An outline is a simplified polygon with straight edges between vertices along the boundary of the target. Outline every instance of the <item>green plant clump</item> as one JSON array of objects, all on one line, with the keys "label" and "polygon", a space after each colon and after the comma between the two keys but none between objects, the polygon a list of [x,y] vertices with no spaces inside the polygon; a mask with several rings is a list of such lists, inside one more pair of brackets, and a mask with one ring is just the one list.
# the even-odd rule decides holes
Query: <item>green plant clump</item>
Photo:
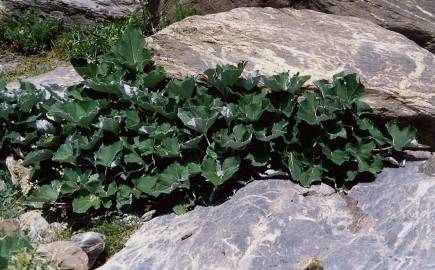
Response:
[{"label": "green plant clump", "polygon": [[128,28],[114,47],[96,62],[75,61],[76,70],[84,77],[84,81],[63,91],[60,87],[52,86],[38,92],[32,84],[22,82],[20,91],[10,92],[0,86],[0,132],[2,155],[12,154],[24,159],[24,165],[33,165],[33,179],[37,179],[39,186],[27,199],[27,204],[36,207],[48,205],[70,208],[76,213],[99,213],[111,210],[128,211],[132,205],[148,208],[170,205],[179,214],[198,204],[209,204],[231,195],[233,191],[250,180],[257,179],[266,171],[288,173],[292,180],[306,187],[323,180],[340,188],[355,182],[365,175],[374,175],[382,170],[384,158],[397,153],[414,137],[416,131],[409,127],[401,128],[394,123],[379,125],[372,120],[375,115],[368,105],[360,100],[364,93],[364,88],[355,74],[336,74],[331,81],[315,81],[316,91],[300,91],[309,76],[285,73],[269,77],[257,75],[241,77],[246,64],[218,66],[205,72],[208,82],[207,86],[199,85],[194,77],[168,80],[163,68],[153,64],[152,55],[144,46],[144,39],[139,29]]},{"label": "green plant clump", "polygon": [[4,19],[0,24],[0,40],[2,40],[4,45],[12,47],[15,50],[27,54],[36,54],[51,49],[53,45],[53,41],[58,34],[63,30],[63,23],[61,20],[51,19],[45,19],[41,17],[34,11],[28,10],[23,13],[22,15],[14,14]]},{"label": "green plant clump", "polygon": [[124,31],[126,27],[135,26],[140,26],[141,23],[138,17],[133,16],[126,20],[107,22],[98,22],[87,26],[71,25],[66,26],[66,30],[55,42],[55,51],[65,59],[69,60],[81,58],[88,59],[95,59],[99,56],[109,51],[119,38],[120,33]]},{"label": "green plant clump", "polygon": [[192,7],[177,4],[175,11],[175,12],[172,16],[165,18],[164,18],[159,22],[158,27],[160,29],[164,28],[174,23],[182,20],[188,17],[196,15],[201,15],[201,12],[196,9]]}]

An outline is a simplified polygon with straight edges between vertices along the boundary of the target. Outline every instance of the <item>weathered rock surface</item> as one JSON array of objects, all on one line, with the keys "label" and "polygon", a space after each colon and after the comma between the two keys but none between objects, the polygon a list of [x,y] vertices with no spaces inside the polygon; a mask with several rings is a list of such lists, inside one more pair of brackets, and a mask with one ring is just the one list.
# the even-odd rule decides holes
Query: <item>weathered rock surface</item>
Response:
[{"label": "weathered rock surface", "polygon": [[412,161],[402,168],[387,168],[372,182],[360,183],[346,195],[336,193],[327,185],[320,185],[305,189],[289,181],[279,180],[254,181],[236,193],[230,200],[216,207],[199,207],[181,217],[173,214],[158,217],[146,223],[127,243],[125,248],[109,260],[100,270],[179,269],[281,269],[286,270],[295,268],[308,259],[314,257],[316,261],[323,262],[324,269],[393,269],[426,270],[435,269],[435,258],[432,253],[435,248],[435,222],[435,177],[417,172],[424,161]]},{"label": "weathered rock surface", "polygon": [[58,241],[53,243],[39,245],[36,252],[37,257],[49,262],[53,266],[57,269],[80,270],[88,270],[88,258],[85,252],[76,244],[70,241]]},{"label": "weathered rock surface", "polygon": [[104,252],[105,246],[105,236],[99,233],[93,232],[86,232],[84,233],[80,233],[76,234],[71,237],[71,241],[78,245],[87,255],[89,260],[87,266],[92,267],[101,254]]},{"label": "weathered rock surface", "polygon": [[203,16],[191,17],[170,26],[147,39],[150,47],[154,50],[156,62],[166,68],[170,76],[179,77],[200,73],[218,64],[231,63],[247,60],[249,71],[259,70],[264,74],[269,75],[285,71],[299,72],[311,75],[313,80],[328,78],[339,71],[356,72],[366,86],[368,94],[366,100],[376,111],[388,118],[400,118],[417,126],[433,136],[435,132],[435,62],[435,56],[400,34],[394,33],[363,19],[324,14],[313,11],[305,10],[260,8],[240,8],[227,12]]},{"label": "weathered rock surface", "polygon": [[41,243],[46,243],[51,241],[54,237],[56,232],[54,227],[49,224],[46,219],[42,216],[42,212],[38,210],[32,210],[21,215],[19,219],[20,224],[22,231],[28,235],[32,242]]},{"label": "weathered rock surface", "polygon": [[[149,2],[155,2],[150,5],[152,6],[155,5],[154,9],[157,11],[157,16],[162,18],[169,17],[174,15],[178,6],[193,8],[197,10],[201,14],[208,14],[226,11],[236,8],[243,7],[267,7],[280,8],[289,7],[293,4],[294,0],[215,0],[211,1],[189,0],[158,0]],[[150,10],[153,11],[153,8]]]},{"label": "weathered rock surface", "polygon": [[435,1],[431,0],[351,0],[300,0],[292,5],[297,8],[307,8],[327,13],[348,16],[353,16],[369,20],[381,26],[404,35],[435,54]]},{"label": "weathered rock surface", "polygon": [[46,15],[57,17],[61,17],[68,21],[81,22],[87,22],[87,20],[102,19],[117,19],[130,16],[139,6],[139,0],[0,0],[0,6],[3,6],[3,10],[9,10],[22,11],[30,9],[37,10]]},{"label": "weathered rock surface", "polygon": [[[72,66],[68,66],[64,67],[59,67],[49,72],[33,77],[22,80],[27,81],[39,87],[46,85],[56,84],[60,86],[65,87],[71,86],[79,83],[83,80],[77,73]],[[20,87],[18,82],[8,83],[7,88],[10,89],[15,89]]]}]

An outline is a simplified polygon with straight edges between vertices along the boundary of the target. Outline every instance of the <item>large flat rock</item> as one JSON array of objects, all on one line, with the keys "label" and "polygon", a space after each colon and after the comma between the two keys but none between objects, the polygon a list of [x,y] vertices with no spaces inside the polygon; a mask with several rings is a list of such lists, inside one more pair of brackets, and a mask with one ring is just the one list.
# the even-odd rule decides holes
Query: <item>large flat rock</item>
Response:
[{"label": "large flat rock", "polygon": [[[80,83],[83,79],[78,74],[72,66],[66,66],[64,67],[59,67],[49,72],[36,76],[24,79],[23,80],[31,83],[40,88],[44,86],[51,85],[58,85],[64,87],[68,87]],[[19,82],[12,82],[7,85],[7,89],[15,89],[19,87]]]},{"label": "large flat rock", "polygon": [[329,270],[356,269],[382,270],[386,269],[417,270],[435,269],[435,258],[433,254],[435,247],[435,210],[435,177],[419,172],[425,161],[410,162],[403,168],[396,169],[388,168],[378,176],[374,182],[360,183],[346,195],[335,193],[326,185],[315,186],[309,189],[305,189],[289,181],[281,180],[254,181],[239,191],[229,200],[221,205],[213,207],[198,207],[181,217],[173,214],[158,217],[146,223],[142,227],[127,243],[125,248],[109,260],[100,270],[185,269],[199,270],[216,269],[251,269],[256,270],[267,269],[286,270],[293,269],[295,263],[313,256],[323,261],[324,267]]},{"label": "large flat rock", "polygon": [[138,0],[0,0],[0,10],[24,11],[30,9],[36,10],[46,15],[64,18],[66,21],[84,23],[96,19],[117,19],[130,16],[140,5]]},{"label": "large flat rock", "polygon": [[308,10],[261,8],[238,8],[231,11],[203,16],[193,16],[170,26],[147,39],[149,46],[154,50],[156,62],[164,67],[172,77],[178,77],[202,73],[205,69],[213,67],[217,64],[232,63],[248,60],[248,71],[260,70],[264,74],[270,75],[288,70],[312,75],[313,80],[328,78],[339,71],[357,72],[367,88],[368,94],[366,100],[378,113],[387,118],[399,118],[411,123],[430,134],[435,134],[435,56],[400,34],[394,33],[363,19],[325,14]]},{"label": "large flat rock", "polygon": [[433,53],[435,53],[435,1],[431,0],[355,0],[351,1],[347,0],[304,0],[295,2],[293,6],[299,8],[307,8],[327,13],[357,17],[367,19],[377,24],[393,31],[401,33]]}]

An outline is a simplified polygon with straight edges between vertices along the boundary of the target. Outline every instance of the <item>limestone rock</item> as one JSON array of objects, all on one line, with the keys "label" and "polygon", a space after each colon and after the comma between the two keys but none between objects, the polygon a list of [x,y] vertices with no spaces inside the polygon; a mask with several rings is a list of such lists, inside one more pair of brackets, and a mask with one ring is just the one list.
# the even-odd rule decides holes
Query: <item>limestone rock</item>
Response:
[{"label": "limestone rock", "polygon": [[58,241],[47,244],[42,244],[38,246],[36,253],[38,257],[48,262],[56,268],[54,269],[77,270],[88,270],[88,258],[85,252],[76,244],[70,241]]},{"label": "limestone rock", "polygon": [[10,156],[6,158],[6,165],[11,176],[12,183],[19,186],[23,195],[27,195],[30,191],[32,189],[33,185],[30,180],[30,174],[32,170],[32,166],[23,166],[22,164],[23,160],[15,160],[13,156]]},{"label": "limestone rock", "polygon": [[0,232],[7,234],[19,234],[21,233],[20,224],[18,220],[16,219],[6,219],[4,220],[0,220]]},{"label": "limestone rock", "polygon": [[289,181],[279,180],[254,181],[240,190],[230,199],[221,205],[213,207],[197,207],[192,211],[180,216],[172,214],[157,217],[146,223],[127,243],[125,248],[109,260],[100,270],[179,269],[239,269],[244,270],[251,269],[260,270],[265,269],[288,270],[307,258],[314,257],[323,262],[324,269],[378,269],[427,270],[434,269],[435,259],[432,252],[435,248],[435,222],[435,178],[417,171],[424,161],[407,162],[406,167],[396,169],[386,168],[375,180],[357,184],[347,195],[337,194],[327,185],[319,185],[305,189]]},{"label": "limestone rock", "polygon": [[3,5],[3,9],[15,11],[22,11],[30,9],[36,10],[46,15],[57,17],[61,17],[68,21],[83,23],[96,19],[117,19],[130,16],[139,6],[139,0],[0,0],[0,5]]},{"label": "limestone rock", "polygon": [[332,0],[298,0],[293,6],[297,8],[306,8],[328,13],[346,16],[353,16],[369,20],[381,26],[396,32],[401,33],[433,53],[435,53],[435,1],[431,0],[358,0],[354,1]]},{"label": "limestone rock", "polygon": [[71,237],[71,241],[77,244],[87,255],[89,260],[88,265],[90,268],[94,264],[99,257],[104,251],[105,247],[105,236],[99,233],[91,232],[86,232],[84,233],[80,233],[76,234]]},{"label": "limestone rock", "polygon": [[42,212],[38,210],[34,210],[25,213],[21,215],[19,219],[21,226],[22,230],[28,235],[33,242],[47,242],[51,241],[54,236],[55,232],[50,225],[42,215]]},{"label": "limestone rock", "polygon": [[294,1],[290,0],[219,0],[209,1],[187,0],[157,0],[154,9],[158,12],[157,17],[164,18],[170,17],[174,15],[178,6],[189,8],[193,8],[197,10],[200,14],[210,14],[219,12],[228,11],[235,8],[244,7],[268,7],[279,8],[290,7]]},{"label": "limestone rock", "polygon": [[[60,86],[65,87],[71,86],[80,83],[83,79],[78,74],[72,66],[68,66],[64,67],[59,67],[49,72],[33,77],[25,79],[23,80],[31,83],[35,85],[39,88],[43,86],[55,84]],[[7,88],[10,89],[15,89],[20,87],[18,82],[8,83]]]},{"label": "limestone rock", "polygon": [[308,10],[257,8],[238,8],[228,12],[202,16],[193,16],[166,28],[147,39],[149,46],[154,50],[156,63],[162,65],[171,77],[183,77],[187,75],[199,74],[208,68],[214,67],[218,64],[235,63],[248,60],[248,71],[260,70],[263,74],[270,75],[285,71],[297,72],[312,75],[312,80],[323,79],[331,79],[332,75],[340,71],[357,72],[367,89],[366,101],[385,118],[397,118],[417,126],[421,130],[432,137],[435,132],[435,62],[435,56],[400,34],[394,33],[363,19],[325,14]]}]

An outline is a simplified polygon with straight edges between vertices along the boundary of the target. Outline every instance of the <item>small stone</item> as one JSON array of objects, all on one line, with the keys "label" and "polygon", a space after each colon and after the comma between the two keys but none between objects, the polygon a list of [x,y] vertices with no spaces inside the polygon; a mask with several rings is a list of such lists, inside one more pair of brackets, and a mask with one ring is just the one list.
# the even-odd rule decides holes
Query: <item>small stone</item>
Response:
[{"label": "small stone", "polygon": [[0,180],[0,192],[2,192],[6,190],[6,185],[4,181],[2,180]]},{"label": "small stone", "polygon": [[36,253],[38,258],[48,262],[56,269],[81,270],[88,270],[88,257],[84,251],[75,243],[70,241],[57,241],[47,244],[41,244],[37,249]]},{"label": "small stone", "polygon": [[76,244],[87,254],[89,262],[87,263],[90,268],[96,261],[104,251],[105,247],[105,236],[99,233],[93,232],[86,232],[84,233],[80,233],[76,234],[71,237],[72,242]]},{"label": "small stone", "polygon": [[42,215],[42,212],[38,210],[34,210],[25,213],[21,215],[19,219],[21,226],[22,230],[30,237],[31,241],[40,243],[43,242],[47,242],[51,241],[54,236],[54,232],[49,224]]},{"label": "small stone", "polygon": [[21,230],[20,229],[20,224],[18,220],[16,219],[7,219],[5,220],[0,220],[0,232],[2,232],[6,234],[20,234]]},{"label": "small stone", "polygon": [[323,270],[323,264],[321,260],[315,257],[311,257],[311,258],[306,259],[295,264],[294,269],[297,270]]},{"label": "small stone", "polygon": [[147,212],[142,215],[141,220],[142,222],[146,222],[151,220],[152,218],[153,220],[154,215],[156,212],[156,210],[151,210]]}]

